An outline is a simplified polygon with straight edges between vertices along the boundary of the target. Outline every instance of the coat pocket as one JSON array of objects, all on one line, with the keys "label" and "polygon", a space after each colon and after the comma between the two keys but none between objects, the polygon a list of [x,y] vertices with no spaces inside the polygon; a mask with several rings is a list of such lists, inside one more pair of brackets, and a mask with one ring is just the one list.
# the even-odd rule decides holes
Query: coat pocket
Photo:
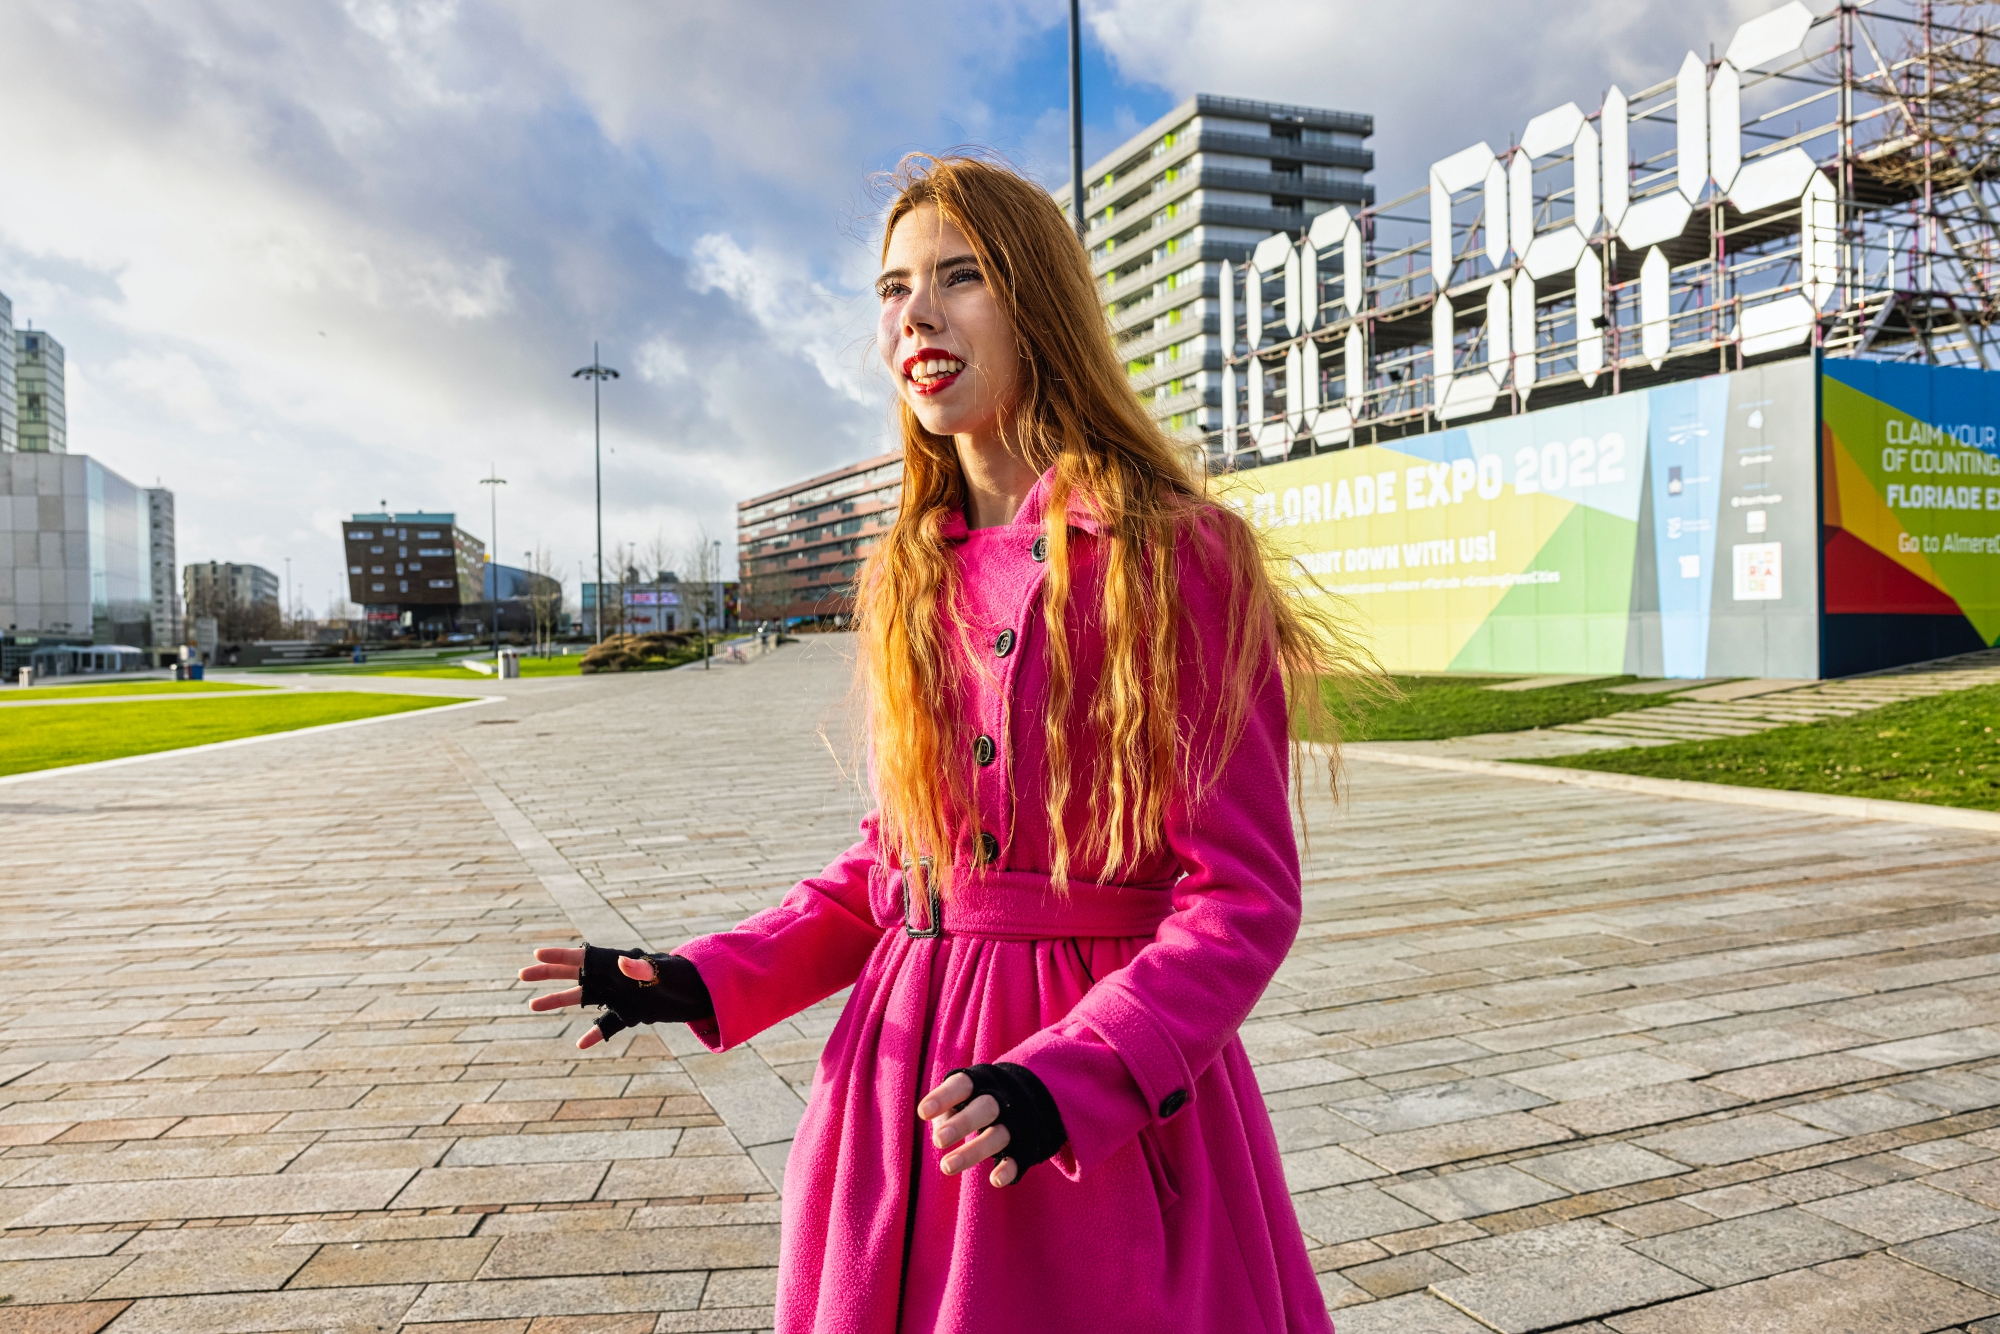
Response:
[{"label": "coat pocket", "polygon": [[1139,1145],[1152,1181],[1162,1215],[1173,1207],[1179,1198],[1174,1171],[1164,1146],[1152,1126],[1141,1127],[1138,1136]]}]

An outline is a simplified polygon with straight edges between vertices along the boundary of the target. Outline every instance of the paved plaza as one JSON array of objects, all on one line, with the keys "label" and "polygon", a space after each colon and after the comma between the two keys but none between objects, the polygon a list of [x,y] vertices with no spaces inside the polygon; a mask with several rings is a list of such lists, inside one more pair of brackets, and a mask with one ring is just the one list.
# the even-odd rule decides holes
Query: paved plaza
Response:
[{"label": "paved plaza", "polygon": [[[530,1015],[513,973],[537,943],[673,944],[768,904],[850,841],[862,802],[839,760],[851,751],[844,641],[824,638],[736,669],[475,684],[349,679],[324,686],[503,696],[492,704],[0,785],[7,992],[0,1011],[0,1330],[37,1334],[273,1334],[410,1329],[453,1334],[628,1334],[768,1328],[785,1153],[833,1003],[717,1057],[677,1030],[628,1032],[588,1054],[570,1045],[588,1020]],[[1310,797],[1306,923],[1294,952],[1243,1033],[1273,1112],[1302,1224],[1341,1334],[1738,1334],[2000,1330],[2000,836],[1410,768],[1356,756],[1346,806]]]}]

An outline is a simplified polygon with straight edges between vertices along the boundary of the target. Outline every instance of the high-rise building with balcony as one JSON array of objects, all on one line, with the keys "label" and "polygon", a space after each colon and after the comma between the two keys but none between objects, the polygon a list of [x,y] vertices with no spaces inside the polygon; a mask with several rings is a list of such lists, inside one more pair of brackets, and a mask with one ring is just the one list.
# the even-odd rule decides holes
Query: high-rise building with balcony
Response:
[{"label": "high-rise building with balcony", "polygon": [[[1165,429],[1191,441],[1220,427],[1223,358],[1218,303],[1221,262],[1243,262],[1258,243],[1278,230],[1299,236],[1317,214],[1342,204],[1371,203],[1372,115],[1196,94],[1086,170],[1089,254],[1131,381]],[[1073,191],[1066,185],[1054,197],[1069,212]]]},{"label": "high-rise building with balcony", "polygon": [[43,331],[22,328],[13,332],[18,423],[18,449],[22,452],[67,453],[64,354],[63,346]]}]

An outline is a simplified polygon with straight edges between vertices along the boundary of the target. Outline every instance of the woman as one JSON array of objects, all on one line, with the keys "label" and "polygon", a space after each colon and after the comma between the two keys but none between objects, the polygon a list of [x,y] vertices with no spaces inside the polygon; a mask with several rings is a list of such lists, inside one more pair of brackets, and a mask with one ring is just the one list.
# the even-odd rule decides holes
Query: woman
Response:
[{"label": "woman", "polygon": [[1246,523],[1217,506],[1126,385],[1082,248],[1048,195],[1002,166],[951,156],[906,163],[884,232],[879,348],[896,382],[906,471],[898,519],[857,582],[875,808],[854,846],[768,912],[663,956],[548,948],[523,979],[580,979],[583,985],[534,1000],[537,1011],[586,1002],[610,1006],[580,1047],[638,1021],[679,1020],[720,1051],[852,984],[854,990],[826,1047],[787,1168],[777,1323],[781,1331],[1331,1330],[1290,1202],[1269,1118],[1237,1031],[1287,952],[1300,922],[1299,868],[1288,806],[1288,679],[1306,709],[1317,704],[1316,676],[1347,661],[1336,626],[1306,624],[1310,604],[1282,596]]}]

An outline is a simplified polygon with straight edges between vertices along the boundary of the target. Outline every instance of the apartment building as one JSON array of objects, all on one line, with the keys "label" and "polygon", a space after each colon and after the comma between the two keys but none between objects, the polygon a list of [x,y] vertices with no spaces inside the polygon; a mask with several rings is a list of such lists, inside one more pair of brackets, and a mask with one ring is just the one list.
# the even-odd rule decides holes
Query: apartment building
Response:
[{"label": "apartment building", "polygon": [[[1085,200],[1090,256],[1131,382],[1167,430],[1192,441],[1221,427],[1222,348],[1218,301],[1221,263],[1245,261],[1257,243],[1279,230],[1300,236],[1315,215],[1340,205],[1373,203],[1370,115],[1197,93],[1088,169]],[[1070,212],[1072,191],[1065,185],[1054,196]]]},{"label": "apartment building", "polygon": [[183,569],[183,597],[190,614],[198,616],[215,616],[225,609],[248,609],[261,603],[276,607],[280,601],[281,582],[277,576],[263,567],[244,563],[210,562],[190,564]]},{"label": "apartment building", "polygon": [[852,615],[852,583],[862,561],[893,524],[900,502],[903,462],[899,452],[864,460],[740,502],[738,540],[739,599],[737,615],[744,625],[764,620],[792,623]]}]

